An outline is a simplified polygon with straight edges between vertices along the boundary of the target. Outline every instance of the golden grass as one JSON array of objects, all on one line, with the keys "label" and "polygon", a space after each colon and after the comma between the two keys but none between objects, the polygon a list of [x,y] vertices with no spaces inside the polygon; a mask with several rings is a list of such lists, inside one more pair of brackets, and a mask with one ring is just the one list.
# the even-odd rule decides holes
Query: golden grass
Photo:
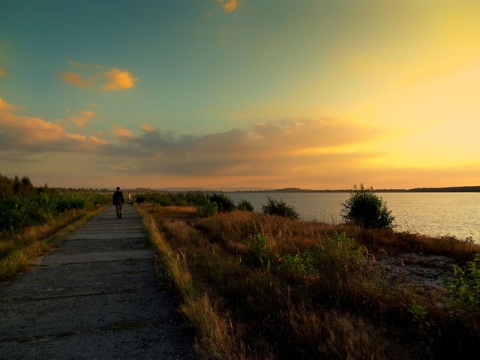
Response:
[{"label": "golden grass", "polygon": [[406,232],[396,232],[388,230],[363,229],[356,226],[344,226],[345,231],[353,238],[373,252],[384,251],[390,255],[394,255],[403,252],[412,252],[427,255],[441,255],[448,256],[457,261],[461,262],[472,261],[475,254],[480,253],[480,245],[447,236],[441,237],[434,237]]},{"label": "golden grass", "polygon": [[252,358],[245,355],[247,347],[238,336],[240,330],[234,327],[232,322],[227,314],[222,313],[218,306],[200,286],[194,285],[188,266],[190,252],[186,251],[187,244],[195,244],[202,241],[202,235],[184,223],[170,218],[162,224],[163,229],[168,233],[169,241],[167,241],[165,236],[158,228],[157,221],[169,216],[178,217],[186,214],[193,215],[192,209],[178,208],[170,208],[166,209],[137,206],[141,214],[151,240],[160,253],[162,265],[181,294],[183,301],[181,308],[182,313],[194,324],[197,330],[195,347],[198,353],[205,359],[234,359],[243,360]]},{"label": "golden grass", "polygon": [[[322,313],[311,312],[306,309],[292,307],[289,314],[289,318],[293,334],[306,343],[310,344],[312,348],[316,348],[319,354],[332,354],[339,359],[384,359],[391,358],[392,350],[388,348],[392,344],[385,341],[382,334],[378,334],[379,330],[375,329],[372,325],[364,322],[361,318],[355,317],[349,314],[341,313],[336,310],[328,310]],[[399,351],[396,358],[400,359],[404,356],[405,360],[408,358]]]},{"label": "golden grass", "polygon": [[94,210],[73,210],[68,212],[57,218],[52,218],[48,223],[37,226],[33,226],[26,229],[21,234],[14,234],[9,238],[0,240],[0,277],[0,281],[6,281],[18,274],[29,269],[36,258],[49,252],[58,240],[63,236],[81,226],[90,218],[103,211],[104,207]]},{"label": "golden grass", "polygon": [[[445,342],[453,349],[459,349],[455,341],[446,341],[453,332],[447,323],[445,310],[439,307],[441,293],[424,294],[419,287],[399,285],[384,268],[375,265],[375,252],[387,252],[391,254],[418,249],[432,253],[445,251],[452,240],[431,238],[389,231],[374,231],[351,227],[293,220],[269,215],[236,211],[207,218],[196,218],[194,209],[163,207],[145,204],[141,210],[151,229],[168,271],[183,297],[182,311],[197,328],[197,350],[203,359],[279,359],[302,358],[349,359],[396,359],[423,358],[432,353],[448,359],[452,350],[444,351]],[[257,233],[267,236],[267,249],[271,256],[268,261],[255,265],[246,261],[250,246],[242,240]],[[443,331],[417,333],[419,323],[414,323],[408,309],[413,304],[423,305],[429,312],[424,321],[435,319]],[[300,270],[306,264],[304,255],[310,253],[315,260],[315,273],[307,275],[282,269],[280,258],[290,256],[290,261],[297,261]],[[455,254],[460,258],[478,250],[474,245],[457,241],[453,246]],[[467,329],[465,324],[457,324],[458,338],[474,328]],[[467,343],[475,344],[475,335],[471,335]]]}]

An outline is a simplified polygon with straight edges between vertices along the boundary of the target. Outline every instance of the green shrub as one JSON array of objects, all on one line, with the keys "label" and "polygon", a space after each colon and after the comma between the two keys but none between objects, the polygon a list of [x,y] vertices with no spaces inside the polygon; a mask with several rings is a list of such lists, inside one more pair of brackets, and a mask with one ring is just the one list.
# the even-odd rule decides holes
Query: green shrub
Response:
[{"label": "green shrub", "polygon": [[266,266],[272,260],[274,256],[269,249],[267,243],[267,236],[259,233],[255,236],[251,235],[242,241],[247,245],[248,250],[245,257],[245,261],[250,264],[260,266]]},{"label": "green shrub", "polygon": [[361,184],[359,189],[355,186],[350,198],[344,203],[342,203],[343,218],[348,223],[353,223],[362,227],[368,228],[391,229],[394,227],[394,218],[381,197],[379,197],[374,193],[373,188],[367,189]]},{"label": "green shrub", "polygon": [[290,218],[295,219],[299,219],[299,214],[296,212],[294,207],[286,204],[283,200],[278,201],[267,196],[268,203],[262,207],[264,214],[276,215]]},{"label": "green shrub", "polygon": [[190,191],[185,194],[186,199],[189,205],[190,204],[196,206],[201,205],[205,205],[209,203],[209,198],[207,194],[201,191]]},{"label": "green shrub", "polygon": [[363,248],[353,239],[349,237],[343,232],[338,232],[329,235],[315,246],[312,250],[316,263],[319,272],[331,279],[342,278],[348,277],[348,274],[358,271],[364,260]]},{"label": "green shrub", "polygon": [[476,254],[474,260],[475,261],[468,262],[464,271],[459,265],[454,265],[455,277],[453,280],[448,279],[444,280],[444,285],[450,295],[446,299],[447,304],[454,312],[463,311],[475,313],[480,311],[480,254]]},{"label": "green shrub", "polygon": [[209,198],[210,202],[215,203],[217,204],[218,210],[218,211],[223,213],[232,211],[235,209],[235,205],[233,201],[227,195],[219,193],[214,193],[209,196]]},{"label": "green shrub", "polygon": [[298,277],[313,277],[318,275],[318,272],[316,268],[313,254],[309,251],[306,251],[300,254],[290,255],[292,254],[287,254],[278,259],[278,269],[286,274]]},{"label": "green shrub", "polygon": [[145,202],[147,198],[145,194],[138,194],[137,196],[136,194],[136,198],[135,201],[139,204],[141,204]]},{"label": "green shrub", "polygon": [[3,237],[31,226],[43,224],[49,219],[71,210],[76,210],[89,208],[93,208],[100,204],[107,204],[110,200],[110,195],[85,192],[80,192],[76,193],[56,193],[54,194],[40,193],[27,197],[17,197],[6,200],[0,200],[0,236]]},{"label": "green shrub", "polygon": [[236,208],[239,210],[252,212],[254,211],[254,207],[253,206],[248,200],[242,199],[241,199],[240,203],[239,201]]},{"label": "green shrub", "polygon": [[431,332],[436,329],[436,321],[428,319],[428,314],[425,306],[414,303],[408,306],[407,310],[412,316],[412,320],[417,329],[418,333],[421,335],[429,337]]},{"label": "green shrub", "polygon": [[207,217],[216,215],[218,212],[218,207],[217,203],[213,202],[206,202],[206,203],[199,205],[196,206],[198,216],[203,217]]}]

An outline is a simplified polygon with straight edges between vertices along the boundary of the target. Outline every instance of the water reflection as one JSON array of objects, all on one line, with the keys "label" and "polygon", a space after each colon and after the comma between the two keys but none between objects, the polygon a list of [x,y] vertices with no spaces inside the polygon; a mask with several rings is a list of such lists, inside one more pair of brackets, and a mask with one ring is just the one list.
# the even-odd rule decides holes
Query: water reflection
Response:
[{"label": "water reflection", "polygon": [[[406,231],[428,235],[441,236],[449,235],[462,239],[469,237],[480,243],[480,193],[376,193],[387,203],[387,207],[395,217],[396,231]],[[261,212],[263,205],[267,203],[267,197],[284,201],[288,204],[294,206],[296,210],[304,220],[314,220],[336,224],[344,222],[341,216],[342,203],[350,197],[349,193],[227,193],[235,203],[243,199],[250,201],[257,212]]]}]

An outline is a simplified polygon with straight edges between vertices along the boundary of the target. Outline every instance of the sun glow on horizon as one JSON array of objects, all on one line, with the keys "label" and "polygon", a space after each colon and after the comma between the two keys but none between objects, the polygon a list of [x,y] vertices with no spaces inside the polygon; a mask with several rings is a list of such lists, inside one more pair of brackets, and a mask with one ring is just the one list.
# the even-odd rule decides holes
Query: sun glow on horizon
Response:
[{"label": "sun glow on horizon", "polygon": [[[64,1],[49,5],[49,11],[40,13],[34,0],[6,4],[0,15],[0,168],[5,175],[24,174],[50,183],[49,176],[69,184],[102,187],[121,177],[128,186],[202,187],[317,188],[346,189],[359,182],[385,188],[469,185],[480,184],[479,138],[480,128],[480,2],[465,0],[428,1],[336,1],[294,2],[287,0],[253,2],[222,0],[137,4],[128,10],[109,0],[92,14],[89,1],[73,4]],[[79,165],[66,174],[64,170],[74,163]]]}]

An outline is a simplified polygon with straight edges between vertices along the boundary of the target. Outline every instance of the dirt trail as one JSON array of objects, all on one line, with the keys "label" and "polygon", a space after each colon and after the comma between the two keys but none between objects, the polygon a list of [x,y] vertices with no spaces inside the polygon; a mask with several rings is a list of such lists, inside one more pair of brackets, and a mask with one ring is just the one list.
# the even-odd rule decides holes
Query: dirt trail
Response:
[{"label": "dirt trail", "polygon": [[182,321],[177,311],[177,304],[174,294],[158,280],[155,274],[154,252],[148,242],[140,216],[133,206],[126,204],[123,219],[117,219],[112,205],[71,234],[65,236],[58,248],[40,260],[33,270],[8,283],[0,284],[0,359],[195,359],[192,332]]}]

